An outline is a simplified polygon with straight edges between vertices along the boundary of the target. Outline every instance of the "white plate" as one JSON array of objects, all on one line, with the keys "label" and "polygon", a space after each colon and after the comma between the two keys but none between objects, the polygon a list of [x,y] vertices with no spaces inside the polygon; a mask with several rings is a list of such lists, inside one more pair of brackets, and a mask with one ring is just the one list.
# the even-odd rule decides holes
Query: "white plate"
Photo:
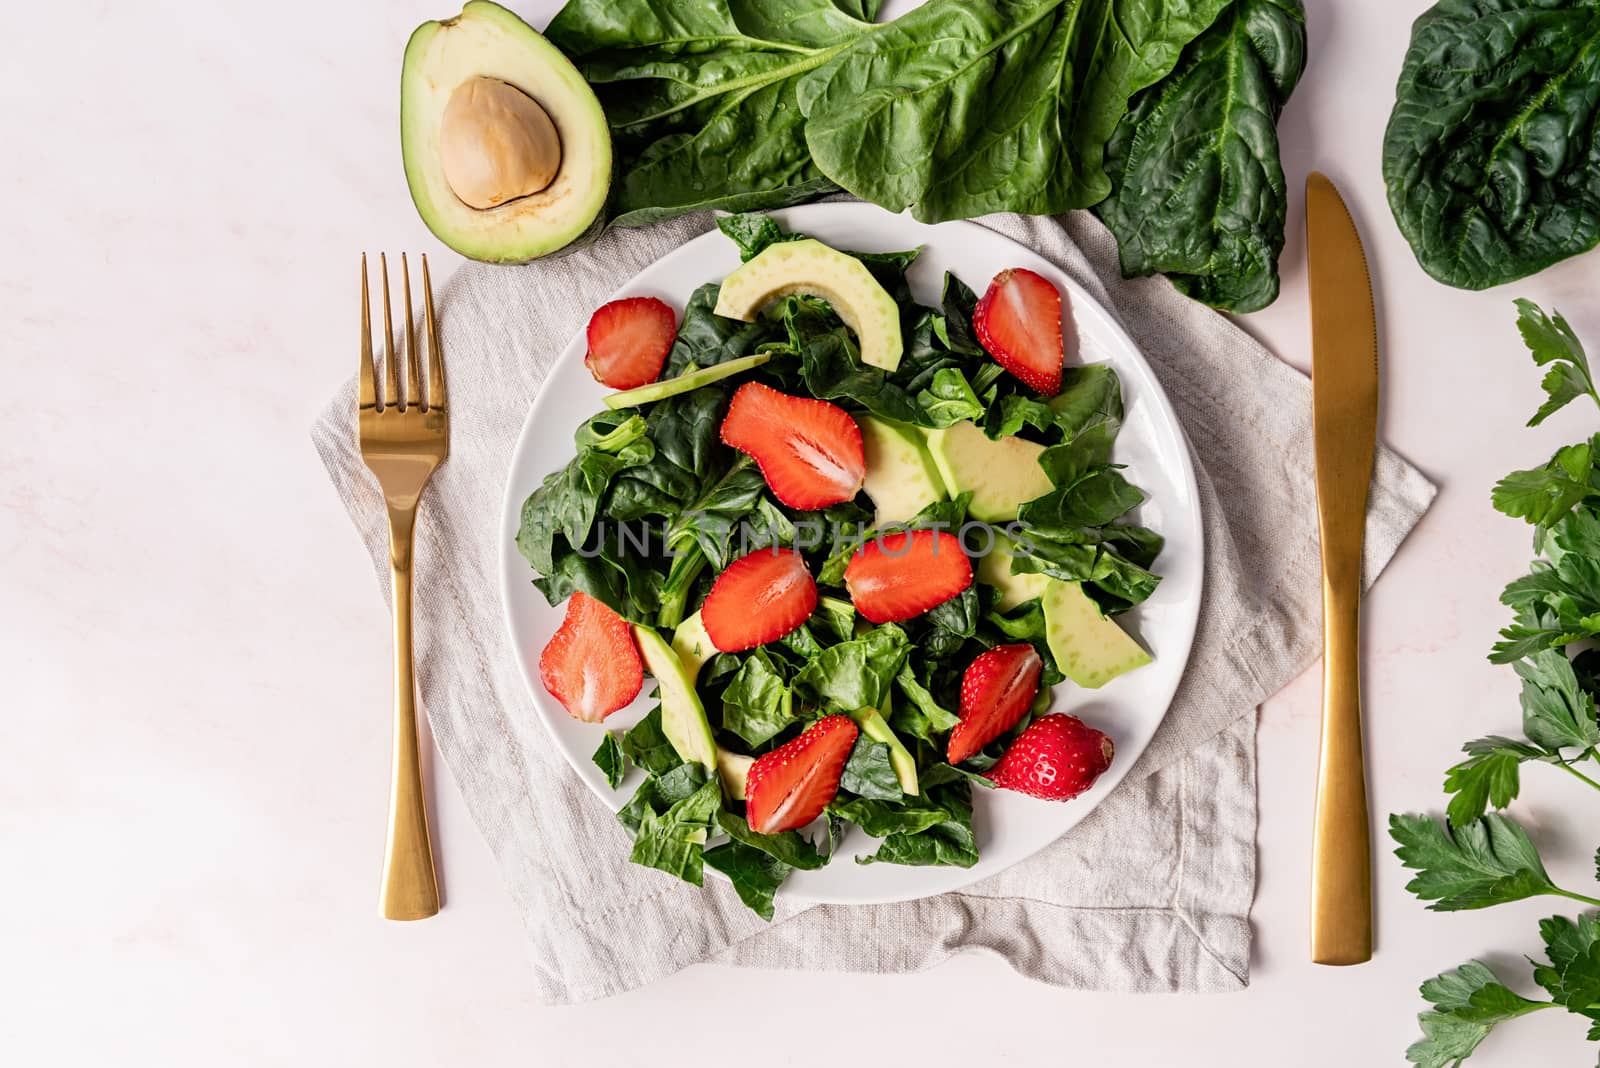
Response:
[{"label": "white plate", "polygon": [[[1184,434],[1149,365],[1115,320],[1062,272],[1027,248],[986,228],[963,221],[929,225],[864,204],[816,204],[773,212],[784,225],[846,250],[893,251],[924,246],[909,275],[913,292],[924,303],[936,303],[947,268],[981,294],[994,274],[1007,267],[1024,266],[1052,280],[1068,295],[1082,362],[1109,362],[1121,377],[1127,414],[1113,457],[1150,497],[1135,516],[1168,539],[1155,569],[1163,578],[1154,597],[1122,619],[1152,652],[1156,661],[1094,692],[1065,684],[1056,688],[1052,710],[1076,714],[1113,737],[1117,753],[1112,767],[1089,792],[1068,803],[1041,802],[1008,791],[975,790],[975,826],[981,858],[971,869],[854,864],[851,856],[871,854],[877,843],[855,827],[835,862],[817,871],[795,871],[781,892],[786,898],[821,903],[881,903],[916,899],[960,888],[1025,859],[1070,830],[1115,789],[1146,747],[1164,716],[1187,663],[1197,623],[1202,583],[1202,529],[1197,487]],[[548,473],[565,465],[574,453],[573,431],[602,407],[604,392],[584,367],[585,341],[580,333],[565,348],[532,406],[510,464],[501,522],[501,586],[512,648],[548,739],[531,723],[517,723],[523,745],[555,744],[603,804],[618,810],[643,776],[637,770],[614,792],[591,760],[603,730],[629,727],[652,708],[649,679],[638,701],[608,718],[603,727],[574,720],[544,689],[538,677],[537,656],[561,622],[565,609],[549,606],[531,582],[531,569],[514,547],[522,504]],[[740,263],[733,242],[714,230],[666,255],[620,288],[613,296],[657,296],[681,312],[696,286],[723,277]]]}]

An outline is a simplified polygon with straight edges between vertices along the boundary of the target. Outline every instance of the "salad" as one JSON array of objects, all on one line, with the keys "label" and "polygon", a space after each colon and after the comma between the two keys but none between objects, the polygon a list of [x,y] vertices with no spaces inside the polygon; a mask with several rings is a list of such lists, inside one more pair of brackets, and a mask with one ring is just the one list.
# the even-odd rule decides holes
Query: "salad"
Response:
[{"label": "salad", "polygon": [[616,390],[575,435],[575,455],[524,502],[517,544],[549,604],[566,604],[565,619],[539,658],[542,684],[573,717],[598,724],[636,699],[652,675],[655,707],[621,735],[598,728],[595,760],[614,789],[638,781],[618,817],[633,839],[630,859],[701,885],[706,866],[725,873],[747,906],[770,920],[776,892],[793,871],[827,865],[849,824],[880,842],[856,863],[972,866],[979,858],[972,820],[974,788],[1010,789],[1062,803],[1087,790],[1115,757],[1110,738],[1075,716],[1049,711],[1053,686],[1068,680],[1091,689],[1150,662],[1149,653],[1113,618],[1152,595],[1162,537],[1128,518],[1145,497],[1110,460],[1123,415],[1120,383],[1110,366],[1078,364],[1063,342],[1064,297],[1048,279],[1020,267],[1000,272],[980,296],[948,273],[938,307],[916,303],[906,277],[918,251],[852,254],[785,230],[763,214],[718,219],[743,261],[725,280],[699,287],[682,313],[648,296],[611,301],[592,315],[586,361],[596,380]]}]

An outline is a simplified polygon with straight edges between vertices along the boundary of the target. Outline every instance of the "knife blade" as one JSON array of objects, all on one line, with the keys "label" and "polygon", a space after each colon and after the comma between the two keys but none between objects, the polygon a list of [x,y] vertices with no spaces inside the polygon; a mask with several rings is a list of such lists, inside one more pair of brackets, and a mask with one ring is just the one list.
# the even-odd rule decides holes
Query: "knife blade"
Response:
[{"label": "knife blade", "polygon": [[1363,757],[1359,660],[1360,605],[1364,527],[1375,451],[1379,376],[1376,321],[1369,275],[1359,233],[1339,192],[1326,176],[1312,171],[1306,182],[1306,217],[1312,340],[1313,424],[1318,516],[1323,578],[1324,654],[1323,714],[1314,823],[1312,874],[1312,960],[1320,964],[1347,965],[1370,960],[1373,940],[1370,832]]}]

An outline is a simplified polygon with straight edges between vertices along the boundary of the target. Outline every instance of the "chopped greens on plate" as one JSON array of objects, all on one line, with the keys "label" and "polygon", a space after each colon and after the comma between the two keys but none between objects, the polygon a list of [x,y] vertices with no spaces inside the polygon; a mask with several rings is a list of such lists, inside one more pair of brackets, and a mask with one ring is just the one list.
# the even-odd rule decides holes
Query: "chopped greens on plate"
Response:
[{"label": "chopped greens on plate", "polygon": [[[778,890],[791,873],[828,864],[847,825],[881,841],[857,863],[971,867],[979,858],[972,792],[992,786],[1060,802],[1086,791],[1114,758],[1110,738],[1070,715],[1044,715],[1051,687],[1067,679],[1092,688],[1151,661],[1143,646],[1113,619],[1155,592],[1161,536],[1129,519],[1145,496],[1111,459],[1122,416],[1121,386],[1109,365],[1079,365],[1061,340],[1070,304],[1048,279],[1019,267],[999,273],[981,294],[949,275],[936,307],[915,302],[906,274],[918,254],[840,252],[749,213],[718,220],[743,262],[728,278],[699,287],[670,332],[655,298],[621,298],[596,311],[588,333],[591,373],[619,391],[575,432],[573,455],[526,499],[516,543],[540,592],[567,615],[539,659],[543,686],[576,718],[597,722],[633,702],[653,676],[655,707],[620,734],[600,731],[594,762],[613,790],[636,782],[618,817],[634,840],[630,859],[700,885],[706,866],[724,874],[747,906],[770,919]],[[796,34],[829,31],[795,23]]]}]

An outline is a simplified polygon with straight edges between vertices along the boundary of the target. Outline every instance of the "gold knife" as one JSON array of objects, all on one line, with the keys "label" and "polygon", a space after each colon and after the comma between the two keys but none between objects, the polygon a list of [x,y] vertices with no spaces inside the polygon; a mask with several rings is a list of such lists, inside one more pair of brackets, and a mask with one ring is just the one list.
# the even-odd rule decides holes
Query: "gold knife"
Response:
[{"label": "gold knife", "polygon": [[1364,527],[1375,451],[1378,392],[1377,334],[1371,286],[1360,237],[1344,201],[1328,177],[1312,171],[1306,184],[1306,218],[1313,356],[1314,447],[1324,606],[1324,689],[1312,861],[1312,960],[1319,964],[1350,965],[1370,960],[1373,940],[1370,838],[1363,755],[1359,663],[1359,621]]}]

